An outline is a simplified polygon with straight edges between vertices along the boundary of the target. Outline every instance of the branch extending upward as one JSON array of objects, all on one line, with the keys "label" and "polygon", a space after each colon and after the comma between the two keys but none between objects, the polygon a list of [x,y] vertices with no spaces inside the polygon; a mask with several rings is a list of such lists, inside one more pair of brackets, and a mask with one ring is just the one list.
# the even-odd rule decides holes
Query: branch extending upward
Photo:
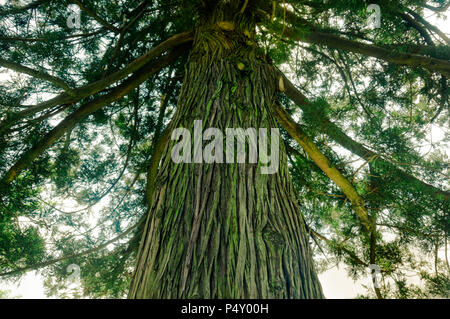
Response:
[{"label": "branch extending upward", "polygon": [[[318,114],[317,122],[320,126],[319,129],[321,130],[331,138],[349,151],[368,161],[375,157],[377,158],[377,161],[393,170],[398,176],[402,178],[413,186],[418,186],[436,199],[448,201],[450,198],[450,192],[442,190],[424,182],[399,168],[375,152],[370,150],[360,143],[347,136],[337,125],[321,114]],[[304,96],[280,71],[279,76],[282,76],[285,88],[285,94],[299,107],[306,112],[310,111],[310,105],[306,96]]]},{"label": "branch extending upward", "polygon": [[445,33],[439,30],[438,28],[427,21],[421,16],[412,10],[407,9],[410,14],[427,28],[433,32],[439,35],[447,44],[448,45],[450,45],[450,40]]},{"label": "branch extending upward", "polygon": [[366,210],[363,198],[359,195],[354,187],[350,182],[326,157],[317,147],[314,143],[311,138],[309,138],[303,130],[280,105],[274,103],[273,108],[275,117],[286,130],[302,147],[308,155],[336,185],[340,188],[350,201],[357,215],[366,231],[371,232],[373,227],[367,210]]},{"label": "branch extending upward", "polygon": [[424,3],[424,7],[435,12],[443,12],[447,10],[450,6],[450,2],[446,2],[448,3],[444,4],[440,7],[436,7],[425,4]]},{"label": "branch extending upward", "polygon": [[23,170],[27,168],[30,163],[39,156],[69,130],[71,129],[80,121],[101,108],[121,98],[145,81],[148,77],[174,62],[184,51],[180,48],[174,50],[160,59],[156,62],[147,64],[141,69],[137,71],[134,75],[118,86],[109,93],[83,105],[67,117],[48,133],[47,133],[39,143],[23,154],[20,158],[8,171],[0,181],[0,184],[7,185],[11,183]]},{"label": "branch extending upward", "polygon": [[75,103],[86,97],[96,93],[119,81],[139,69],[151,60],[176,46],[193,41],[193,36],[191,32],[185,32],[173,36],[153,48],[141,56],[137,58],[120,70],[106,76],[102,79],[79,88],[72,89],[74,96],[71,96],[67,93],[63,93],[51,99],[27,108],[22,111],[11,114],[0,124],[0,135],[4,134],[9,128],[15,124],[17,120],[25,117],[30,116],[47,109],[59,105]]},{"label": "branch extending upward", "polygon": [[450,77],[450,62],[443,60],[424,56],[416,54],[400,53],[395,53],[389,50],[379,46],[367,44],[343,38],[339,36],[328,33],[316,31],[297,31],[291,28],[286,28],[284,34],[288,37],[294,40],[322,45],[337,49],[340,49],[373,57],[392,63],[405,66],[420,67],[443,74],[447,77]]},{"label": "branch extending upward", "polygon": [[[292,25],[292,27],[288,27],[280,24],[267,21],[268,14],[263,11],[261,15],[268,23],[265,24],[269,31],[279,35],[283,31],[284,36],[293,40],[303,42],[327,46],[328,47],[361,54],[368,56],[377,58],[395,64],[414,67],[421,67],[431,71],[438,72],[450,78],[450,62],[445,60],[425,56],[411,53],[407,53],[393,52],[392,48],[385,48],[380,46],[364,43],[358,41],[350,40],[323,30],[298,17],[291,13],[286,17]],[[295,29],[301,27],[303,29]]]},{"label": "branch extending upward", "polygon": [[31,68],[24,66],[14,62],[8,61],[4,59],[0,58],[0,66],[10,69],[17,72],[26,74],[36,78],[42,79],[46,81],[50,82],[63,89],[68,94],[71,96],[75,95],[73,91],[68,84],[61,79],[54,76],[48,74],[42,71],[35,70]]}]

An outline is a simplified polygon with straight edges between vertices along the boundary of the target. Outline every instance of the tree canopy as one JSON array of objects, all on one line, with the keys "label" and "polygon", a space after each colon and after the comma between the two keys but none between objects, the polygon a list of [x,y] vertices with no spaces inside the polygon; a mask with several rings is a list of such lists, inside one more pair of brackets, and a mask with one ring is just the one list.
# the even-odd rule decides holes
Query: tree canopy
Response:
[{"label": "tree canopy", "polygon": [[[128,291],[150,196],[153,191],[161,150],[169,136],[166,129],[175,111],[199,13],[220,1],[196,0],[165,1],[125,0],[96,1],[88,0],[36,0],[32,1],[3,1],[0,12],[0,277],[6,281],[16,280],[29,270],[38,270],[44,278],[48,294],[61,297],[124,298]],[[431,17],[444,19],[450,12],[450,2],[444,0],[426,1],[422,0],[378,1],[347,0],[337,1],[246,0],[239,2],[242,11],[249,10],[258,20],[254,46],[268,57],[277,73],[280,102],[272,107],[282,130],[297,198],[306,223],[317,267],[322,271],[344,262],[351,277],[357,279],[367,275],[371,265],[379,266],[381,279],[377,288],[369,287],[363,298],[420,298],[449,297],[450,273],[447,251],[450,228],[448,153],[450,50],[450,36],[429,21]],[[80,286],[72,289],[67,268],[72,263],[80,266]],[[381,26],[377,27],[368,23],[370,3],[379,6]],[[424,285],[415,285],[407,280],[411,275],[420,276]],[[217,28],[232,31],[233,26],[225,22]]]}]

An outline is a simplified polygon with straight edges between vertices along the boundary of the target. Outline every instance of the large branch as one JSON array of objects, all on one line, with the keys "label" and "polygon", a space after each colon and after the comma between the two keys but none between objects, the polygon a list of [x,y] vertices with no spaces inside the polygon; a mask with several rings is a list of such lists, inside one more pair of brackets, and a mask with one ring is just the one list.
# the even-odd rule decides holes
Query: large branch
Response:
[{"label": "large branch", "polygon": [[442,12],[446,11],[449,7],[450,6],[450,2],[447,2],[447,4],[443,5],[440,7],[435,7],[425,4],[424,7],[435,12]]},{"label": "large branch", "polygon": [[[438,72],[450,78],[450,62],[445,60],[429,57],[411,53],[407,53],[393,52],[391,49],[347,39],[323,30],[303,19],[294,15],[291,11],[287,11],[286,18],[294,27],[288,27],[279,23],[273,23],[268,20],[269,15],[264,11],[260,9],[260,15],[265,22],[266,27],[269,31],[289,38],[295,41],[323,45],[332,48],[339,49],[361,54],[368,56],[377,58],[395,64],[416,67],[421,67],[433,71]],[[302,28],[297,30],[296,28]]]},{"label": "large branch", "polygon": [[297,31],[291,28],[285,28],[284,35],[294,40],[309,43],[324,45],[331,48],[340,49],[373,57],[375,57],[388,62],[400,65],[419,67],[438,72],[450,78],[450,62],[444,60],[423,56],[416,54],[395,53],[390,50],[374,45],[367,44],[347,39],[328,33],[316,31]]},{"label": "large branch", "polygon": [[427,21],[421,16],[412,10],[408,10],[408,12],[412,15],[418,20],[427,28],[433,32],[437,34],[449,45],[450,45],[450,40],[446,35],[446,34],[438,29],[438,28]]},{"label": "large branch", "polygon": [[39,143],[23,154],[20,158],[9,170],[1,180],[0,184],[7,185],[13,181],[23,170],[27,168],[30,163],[44,152],[49,147],[68,131],[72,129],[76,124],[94,112],[107,105],[122,98],[122,97],[145,81],[149,77],[175,61],[184,51],[177,48],[154,63],[150,63],[146,65],[123,83],[114,89],[109,93],[83,105],[67,117],[48,133],[44,137]]},{"label": "large branch", "polygon": [[[160,162],[163,152],[169,141],[169,139],[172,129],[172,122],[170,122],[159,138],[154,138],[153,145],[157,144],[156,145],[151,156],[150,162],[147,168],[147,177],[146,192],[145,197],[147,208],[151,205],[151,199],[153,195],[155,188],[155,184]],[[148,225],[147,220],[150,216],[147,209],[147,211],[140,219],[137,224],[138,225],[137,230],[133,237],[129,242],[127,250],[131,250],[135,249],[138,245],[142,245],[144,241],[141,241],[142,235],[145,231],[145,227]],[[137,251],[141,251],[140,249]]]},{"label": "large branch", "polygon": [[273,106],[274,114],[280,123],[293,138],[298,142],[308,155],[336,185],[340,188],[350,201],[361,223],[368,232],[371,232],[372,226],[368,212],[365,207],[363,198],[359,195],[354,187],[350,182],[328,159],[317,147],[314,143],[311,138],[309,138],[303,130],[280,105],[274,104]]},{"label": "large branch", "polygon": [[66,83],[61,79],[54,76],[50,75],[45,72],[36,70],[19,64],[14,62],[8,61],[4,59],[0,58],[0,66],[10,69],[17,72],[26,74],[31,76],[37,78],[50,82],[63,89],[68,94],[71,96],[74,96],[74,93],[67,83]]},{"label": "large branch", "polygon": [[435,46],[431,37],[428,33],[426,29],[412,17],[409,15],[401,11],[398,11],[397,14],[409,24],[412,28],[416,29],[430,46]]},{"label": "large branch", "polygon": [[[317,118],[317,122],[320,126],[320,129],[331,138],[345,148],[355,154],[368,161],[376,157],[378,162],[389,168],[398,176],[413,186],[416,186],[425,190],[425,192],[437,199],[446,201],[450,199],[450,192],[442,190],[424,182],[404,171],[380,156],[375,152],[366,148],[366,147],[348,136],[335,124],[321,114],[316,114],[321,118]],[[301,108],[305,112],[311,111],[311,107],[306,97],[280,72],[279,75],[283,76],[283,80],[285,88],[285,94]]]},{"label": "large branch", "polygon": [[72,89],[74,96],[70,96],[68,93],[63,93],[49,100],[30,107],[22,111],[11,114],[0,125],[0,135],[4,134],[10,127],[14,125],[17,120],[27,117],[54,106],[65,104],[72,104],[77,102],[86,97],[96,93],[119,81],[140,68],[154,58],[178,45],[192,41],[193,37],[192,32],[184,32],[171,37],[150,50],[146,53],[134,60],[121,70],[106,76],[102,79],[79,88]]}]

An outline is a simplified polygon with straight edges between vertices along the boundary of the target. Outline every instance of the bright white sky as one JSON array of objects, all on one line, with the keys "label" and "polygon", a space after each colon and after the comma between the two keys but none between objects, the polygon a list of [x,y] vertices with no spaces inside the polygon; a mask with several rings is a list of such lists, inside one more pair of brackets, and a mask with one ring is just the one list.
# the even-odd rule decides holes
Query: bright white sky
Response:
[{"label": "bright white sky", "polygon": [[[371,287],[371,281],[370,270],[367,271],[367,277],[357,282],[348,277],[344,265],[332,268],[318,276],[323,287],[324,293],[326,298],[355,298],[358,294],[362,294],[367,291],[361,285],[367,285]],[[28,299],[42,298],[46,298],[42,282],[42,278],[34,272],[29,272],[17,283],[6,285],[0,285],[0,290],[10,290],[10,295]],[[438,19],[430,10],[426,15],[428,21],[435,25],[442,31],[450,36],[450,24],[448,20]],[[0,81],[5,80],[9,75],[0,73]],[[4,5],[8,0],[0,0],[0,5]],[[446,12],[446,16],[450,19],[450,12]],[[436,132],[436,134],[442,136],[442,132]],[[412,280],[417,283],[417,278]],[[23,0],[19,2],[25,2]]]}]

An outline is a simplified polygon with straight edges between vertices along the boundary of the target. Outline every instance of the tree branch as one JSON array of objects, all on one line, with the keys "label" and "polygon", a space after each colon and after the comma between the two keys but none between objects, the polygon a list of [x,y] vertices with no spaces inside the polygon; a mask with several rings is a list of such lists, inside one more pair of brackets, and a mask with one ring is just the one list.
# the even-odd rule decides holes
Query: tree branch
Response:
[{"label": "tree branch", "polygon": [[46,42],[50,43],[52,42],[65,40],[77,38],[87,38],[91,36],[97,35],[103,32],[105,32],[105,28],[102,27],[96,31],[91,32],[87,33],[82,33],[70,35],[53,39],[45,38],[30,38],[16,37],[0,36],[0,41],[11,42]]},{"label": "tree branch", "polygon": [[[167,125],[167,126],[157,141],[155,139],[156,146],[153,151],[149,164],[147,168],[147,177],[146,192],[145,199],[148,210],[149,209],[155,188],[155,184],[159,166],[159,164],[163,154],[163,152],[169,141],[169,137],[172,131],[172,122]],[[140,219],[138,223],[138,227],[137,231],[134,236],[130,241],[128,249],[132,249],[144,243],[140,240],[143,233],[145,233],[148,223],[146,222],[150,215],[147,209],[147,213],[143,215]]]},{"label": "tree branch", "polygon": [[[358,264],[368,267],[370,265],[369,264],[360,259],[355,253],[341,245],[340,245],[336,248],[343,251],[350,257]],[[314,237],[326,242],[329,246],[335,246],[332,241],[328,239],[324,236],[317,232],[313,229],[306,225],[305,226],[307,231],[311,233]]]},{"label": "tree branch", "polygon": [[20,119],[27,117],[54,106],[64,104],[73,104],[90,95],[97,93],[110,85],[119,81],[142,67],[154,58],[174,47],[182,44],[191,42],[193,38],[192,32],[185,32],[173,36],[153,48],[146,53],[134,60],[122,69],[106,76],[102,79],[79,88],[72,89],[76,96],[71,96],[67,93],[63,93],[49,100],[30,107],[22,111],[10,114],[0,125],[0,135],[2,135]]},{"label": "tree branch", "polygon": [[49,147],[54,143],[66,132],[71,129],[80,121],[101,108],[121,98],[145,81],[149,76],[157,72],[172,63],[182,54],[185,49],[176,49],[171,52],[154,63],[149,63],[122,84],[117,87],[108,94],[100,97],[90,102],[86,103],[62,121],[48,133],[44,137],[39,143],[23,154],[19,160],[13,165],[1,180],[0,184],[7,185],[11,183],[31,162],[39,156]]},{"label": "tree branch", "polygon": [[310,31],[301,31],[299,32],[291,28],[286,28],[284,34],[291,39],[298,41],[328,46],[336,49],[340,49],[369,56],[378,58],[385,61],[396,64],[401,65],[417,67],[421,67],[433,71],[439,72],[445,76],[450,77],[450,62],[444,60],[423,56],[416,54],[394,53],[390,50],[377,46],[346,39],[329,33]]},{"label": "tree branch", "polygon": [[[317,123],[319,124],[322,131],[342,146],[353,153],[368,161],[375,156],[377,156],[377,161],[390,168],[400,177],[413,186],[417,186],[423,189],[430,195],[439,200],[444,200],[446,201],[450,199],[450,192],[442,190],[424,182],[409,174],[388,161],[384,159],[375,152],[368,149],[364,146],[346,135],[339,127],[324,116],[319,114],[320,118],[317,118]],[[279,75],[283,77],[285,89],[285,94],[300,107],[305,112],[312,110],[307,99],[280,71]]]},{"label": "tree branch", "polygon": [[447,35],[438,29],[438,28],[427,21],[421,16],[415,12],[411,10],[408,9],[408,11],[414,18],[418,20],[429,30],[437,34],[449,45],[450,45],[450,39],[446,36]]},{"label": "tree branch", "polygon": [[35,70],[31,68],[21,65],[17,63],[5,60],[0,57],[0,66],[10,69],[17,72],[26,74],[31,76],[37,78],[50,82],[63,89],[68,94],[71,96],[75,95],[71,87],[61,79],[54,76],[48,74],[42,71]]},{"label": "tree branch", "polygon": [[357,215],[366,231],[370,232],[372,228],[372,224],[370,220],[369,215],[365,207],[364,201],[346,177],[335,167],[331,163],[322,153],[301,128],[279,104],[273,104],[274,115],[286,130],[302,147],[308,155],[322,170],[344,193],[350,201]]},{"label": "tree branch", "polygon": [[440,7],[435,7],[425,4],[424,3],[424,7],[435,12],[442,12],[446,11],[449,7],[450,6],[450,2],[446,3],[448,4],[443,5]]},{"label": "tree branch", "polygon": [[417,22],[414,18],[407,14],[401,11],[398,11],[398,15],[400,15],[409,25],[415,29],[420,33],[427,43],[427,44],[432,46],[434,45],[433,41],[431,37],[421,24]]},{"label": "tree branch", "polygon": [[[267,20],[268,14],[264,11],[260,9],[261,17],[267,22],[265,25],[268,30],[275,34],[280,34],[281,30],[284,30],[284,35],[292,40],[316,44],[361,54],[377,58],[395,64],[416,67],[421,67],[433,71],[438,72],[450,78],[450,62],[440,59],[409,53],[392,52],[392,50],[378,46],[351,40],[329,33],[313,25],[307,21],[290,13],[287,16],[287,20],[294,26],[290,28],[278,23],[271,23]],[[298,30],[294,28],[302,26],[306,29]]]}]

